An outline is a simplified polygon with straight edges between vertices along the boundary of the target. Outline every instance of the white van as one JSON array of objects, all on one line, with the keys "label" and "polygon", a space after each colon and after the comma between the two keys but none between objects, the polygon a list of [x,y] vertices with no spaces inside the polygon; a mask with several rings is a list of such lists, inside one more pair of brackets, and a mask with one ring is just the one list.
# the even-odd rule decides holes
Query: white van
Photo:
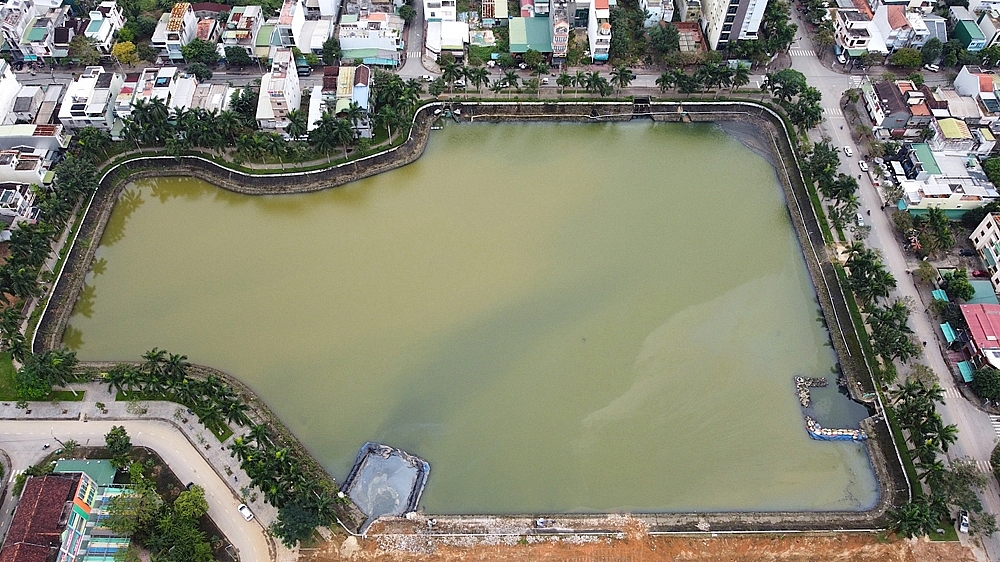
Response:
[{"label": "white van", "polygon": [[941,69],[938,65],[934,64],[924,64],[924,69],[929,71],[932,72],[937,72]]}]

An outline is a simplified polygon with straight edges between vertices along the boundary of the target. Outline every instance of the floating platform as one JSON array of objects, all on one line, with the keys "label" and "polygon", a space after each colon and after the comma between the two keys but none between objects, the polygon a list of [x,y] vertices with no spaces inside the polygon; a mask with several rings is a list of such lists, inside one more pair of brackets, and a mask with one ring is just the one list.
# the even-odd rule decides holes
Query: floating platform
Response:
[{"label": "floating platform", "polygon": [[361,449],[354,465],[344,482],[342,489],[358,507],[367,518],[361,529],[362,535],[373,521],[384,515],[399,516],[416,510],[421,495],[425,487],[430,468],[428,463],[422,459],[395,448],[377,443],[367,442]]},{"label": "floating platform", "polygon": [[807,431],[812,439],[826,441],[863,441],[867,439],[867,435],[863,430],[857,429],[834,429],[824,428],[811,417],[805,416]]}]

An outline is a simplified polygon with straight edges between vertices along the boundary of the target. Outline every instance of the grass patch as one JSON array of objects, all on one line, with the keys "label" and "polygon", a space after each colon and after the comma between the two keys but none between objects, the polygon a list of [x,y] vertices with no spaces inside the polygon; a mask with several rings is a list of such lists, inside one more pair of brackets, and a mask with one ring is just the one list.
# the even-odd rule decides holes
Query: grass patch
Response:
[{"label": "grass patch", "polygon": [[933,531],[928,535],[931,541],[949,541],[958,542],[959,540],[958,534],[953,521],[946,516],[940,521],[939,528],[944,530],[944,533],[938,533]]},{"label": "grass patch", "polygon": [[0,353],[0,400],[17,400],[17,396],[14,384],[14,375],[16,371],[13,366],[10,352]]},{"label": "grass patch", "polygon": [[67,390],[63,391],[59,391],[53,390],[46,398],[47,401],[64,401],[69,402],[78,401],[82,401],[85,395],[84,391],[79,391],[75,392]]}]

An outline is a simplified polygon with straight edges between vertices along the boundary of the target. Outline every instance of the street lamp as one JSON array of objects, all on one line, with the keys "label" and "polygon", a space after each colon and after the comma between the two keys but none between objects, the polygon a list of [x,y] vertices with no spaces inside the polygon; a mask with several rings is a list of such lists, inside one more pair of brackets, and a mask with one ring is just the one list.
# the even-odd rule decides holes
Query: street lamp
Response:
[{"label": "street lamp", "polygon": [[54,436],[54,428],[50,428],[50,434],[53,439],[54,440],[58,442],[63,449],[65,449],[65,444],[60,440]]}]

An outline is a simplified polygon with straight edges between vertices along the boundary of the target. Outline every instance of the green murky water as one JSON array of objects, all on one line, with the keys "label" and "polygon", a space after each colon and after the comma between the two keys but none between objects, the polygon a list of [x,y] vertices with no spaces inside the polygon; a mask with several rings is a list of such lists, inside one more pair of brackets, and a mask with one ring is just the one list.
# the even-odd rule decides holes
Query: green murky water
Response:
[{"label": "green murky water", "polygon": [[[876,501],[876,483],[862,446],[808,440],[792,384],[793,375],[827,376],[835,361],[772,166],[715,127],[647,124],[610,125],[530,124],[450,126],[434,133],[424,157],[411,166],[337,189],[299,196],[246,197],[185,177],[143,181],[130,188],[116,208],[65,339],[85,359],[133,359],[154,346],[187,353],[191,360],[233,372],[254,388],[336,477],[343,478],[362,443],[374,439],[428,458],[433,471],[421,505],[433,513],[584,511],[588,510],[861,509]],[[830,389],[816,393],[821,423],[855,426],[864,412]]]}]

